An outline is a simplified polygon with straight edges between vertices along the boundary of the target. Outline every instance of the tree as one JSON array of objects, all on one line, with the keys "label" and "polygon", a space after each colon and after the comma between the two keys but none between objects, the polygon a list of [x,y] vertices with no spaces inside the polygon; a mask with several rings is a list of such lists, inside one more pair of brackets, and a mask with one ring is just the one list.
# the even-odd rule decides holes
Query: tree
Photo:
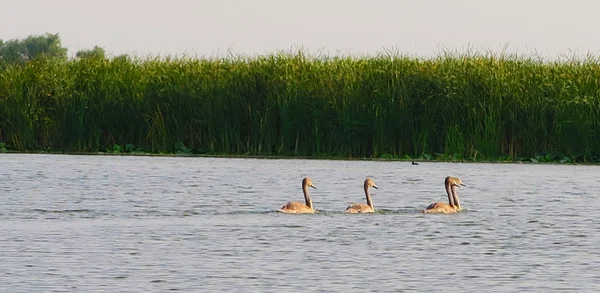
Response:
[{"label": "tree", "polygon": [[76,57],[81,59],[92,58],[105,59],[105,51],[102,47],[96,46],[95,45],[93,49],[84,49],[80,50],[76,53]]},{"label": "tree", "polygon": [[21,40],[16,39],[5,41],[0,40],[0,63],[22,64],[30,60],[41,58],[54,58],[62,60],[67,60],[67,48],[62,47],[60,38],[58,34],[53,34],[47,33],[44,35],[33,35]]}]

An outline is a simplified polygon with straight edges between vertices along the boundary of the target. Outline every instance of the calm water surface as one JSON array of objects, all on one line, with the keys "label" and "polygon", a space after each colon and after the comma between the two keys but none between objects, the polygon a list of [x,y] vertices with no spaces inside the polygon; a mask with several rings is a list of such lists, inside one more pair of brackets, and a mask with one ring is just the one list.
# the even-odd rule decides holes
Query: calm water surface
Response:
[{"label": "calm water surface", "polygon": [[[0,292],[305,292],[430,292],[436,290],[451,292],[540,292],[561,291],[596,292],[600,290],[600,195],[598,166],[579,166],[496,164],[424,163],[416,166],[403,162],[194,158],[27,155],[5,155],[0,156]],[[433,201],[446,201],[443,180],[448,175],[460,177],[467,185],[458,191],[466,211],[453,215],[423,215],[418,212]],[[318,189],[311,191],[315,207],[322,212],[312,215],[290,215],[273,212],[287,201],[302,201],[301,179],[309,175]],[[365,201],[361,183],[367,175],[373,177],[380,188],[372,193],[378,214],[341,214],[349,203]]]}]

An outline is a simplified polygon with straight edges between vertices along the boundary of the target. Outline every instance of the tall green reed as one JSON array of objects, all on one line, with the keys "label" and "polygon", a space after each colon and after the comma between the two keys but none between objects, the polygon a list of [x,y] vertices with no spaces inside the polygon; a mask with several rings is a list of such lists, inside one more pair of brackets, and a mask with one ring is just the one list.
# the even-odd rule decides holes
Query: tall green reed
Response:
[{"label": "tall green reed", "polygon": [[59,62],[48,60],[32,61],[21,67],[8,67],[0,70],[0,141],[5,141],[15,150],[41,149],[89,151],[105,150],[116,144],[133,144],[140,148],[155,152],[173,152],[184,146],[197,152],[244,154],[357,157],[378,157],[385,155],[418,157],[436,154],[442,159],[493,159],[503,157],[514,159],[542,154],[572,157],[587,161],[600,161],[599,97],[600,93],[600,62],[595,58],[551,62],[519,56],[446,53],[432,59],[414,58],[387,52],[373,57],[312,56],[301,51],[254,57],[137,59],[119,58],[112,59],[88,58]]}]

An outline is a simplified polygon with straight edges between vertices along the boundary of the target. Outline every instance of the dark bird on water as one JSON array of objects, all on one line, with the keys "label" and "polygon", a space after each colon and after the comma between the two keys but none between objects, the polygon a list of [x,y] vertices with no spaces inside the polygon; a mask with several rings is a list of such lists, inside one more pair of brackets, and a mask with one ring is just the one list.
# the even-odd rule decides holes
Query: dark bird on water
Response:
[{"label": "dark bird on water", "polygon": [[412,160],[412,165],[419,165],[419,164],[413,161]]}]

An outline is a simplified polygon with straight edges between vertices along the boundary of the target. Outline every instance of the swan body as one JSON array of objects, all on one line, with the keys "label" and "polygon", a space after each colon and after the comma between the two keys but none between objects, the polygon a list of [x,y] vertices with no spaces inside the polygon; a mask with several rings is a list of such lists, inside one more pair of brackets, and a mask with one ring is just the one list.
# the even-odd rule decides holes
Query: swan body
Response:
[{"label": "swan body", "polygon": [[305,199],[305,204],[298,202],[289,202],[282,206],[277,212],[290,213],[314,213],[313,205],[312,200],[308,191],[308,187],[317,188],[313,184],[310,178],[307,177],[302,180],[302,188]]},{"label": "swan body", "polygon": [[455,213],[458,211],[457,208],[446,203],[440,202],[436,202],[431,204],[424,210],[423,209],[423,213],[442,213],[446,214]]},{"label": "swan body", "polygon": [[364,182],[364,190],[367,203],[366,204],[362,203],[349,205],[345,211],[345,212],[350,213],[372,213],[375,211],[371,196],[369,192],[369,188],[372,187],[376,189],[378,189],[378,188],[375,183],[371,178],[367,178]]},{"label": "swan body", "polygon": [[426,209],[421,212],[426,213],[440,213],[449,214],[458,212],[462,210],[458,196],[456,192],[456,187],[465,186],[465,185],[460,178],[447,176],[445,180],[445,186],[449,202],[450,203],[437,202],[430,204]]}]

